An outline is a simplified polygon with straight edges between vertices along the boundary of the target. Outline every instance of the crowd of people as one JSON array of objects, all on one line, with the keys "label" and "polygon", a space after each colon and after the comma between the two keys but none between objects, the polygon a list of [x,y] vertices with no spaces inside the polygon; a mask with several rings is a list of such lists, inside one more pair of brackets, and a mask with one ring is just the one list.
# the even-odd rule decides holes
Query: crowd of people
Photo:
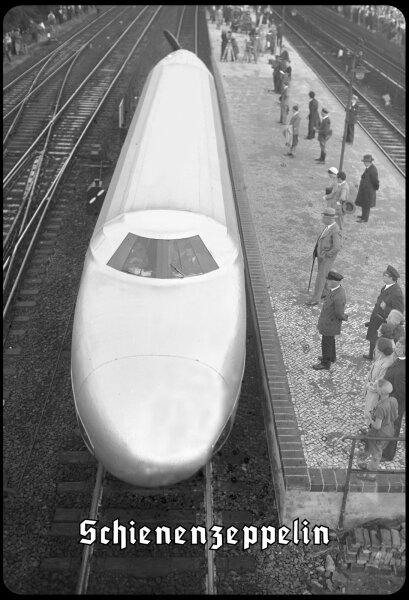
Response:
[{"label": "crowd of people", "polygon": [[[388,265],[383,273],[383,286],[369,320],[366,324],[369,350],[362,358],[373,362],[363,389],[362,416],[363,426],[359,429],[365,440],[358,467],[363,471],[358,476],[362,479],[375,480],[380,461],[392,461],[396,452],[397,442],[384,439],[399,436],[405,405],[405,350],[404,303],[402,291],[398,283],[399,273],[392,265]],[[342,283],[343,276],[332,268],[343,245],[344,218],[346,214],[355,212],[357,207],[361,207],[362,215],[356,217],[356,224],[368,223],[371,208],[376,205],[376,193],[380,186],[378,173],[372,154],[365,154],[362,159],[364,166],[355,202],[350,201],[350,191],[346,172],[333,167],[328,168],[329,183],[323,197],[325,205],[322,211],[323,228],[316,243],[313,253],[312,276],[315,259],[319,263],[312,295],[305,305],[312,307],[323,301],[317,325],[321,338],[322,354],[312,368],[317,371],[328,371],[336,360],[335,337],[341,333],[342,322],[349,320],[345,310],[347,299]],[[282,43],[282,23],[274,24],[267,10],[263,25],[269,28],[265,36],[261,35],[262,27],[253,28],[248,40],[253,56],[263,49],[270,53],[274,88],[270,91],[279,94],[279,123],[285,126],[283,130],[287,151],[285,156],[295,158],[300,132],[301,119],[299,102],[290,106],[292,69],[288,50]],[[326,164],[327,145],[332,135],[331,121],[328,109],[320,106],[315,92],[311,90],[308,97],[308,128],[306,140],[314,140],[316,135],[321,151],[316,163]],[[345,143],[353,144],[359,108],[357,95],[353,94],[346,110],[346,134]],[[222,45],[221,60],[225,57],[225,34],[222,32]],[[234,36],[228,31],[229,39]]]},{"label": "crowd of people", "polygon": [[406,27],[405,18],[402,12],[397,7],[390,5],[332,5],[332,8],[353,22],[374,32],[380,34],[392,42],[405,47],[406,39]]},{"label": "crowd of people", "polygon": [[15,57],[26,54],[30,45],[49,39],[54,39],[61,27],[67,22],[73,19],[78,18],[92,10],[98,10],[96,5],[61,5],[55,11],[51,10],[47,13],[47,18],[42,21],[37,22],[30,18],[28,19],[28,23],[23,23],[19,26],[11,29],[3,34],[3,61],[12,62]]}]

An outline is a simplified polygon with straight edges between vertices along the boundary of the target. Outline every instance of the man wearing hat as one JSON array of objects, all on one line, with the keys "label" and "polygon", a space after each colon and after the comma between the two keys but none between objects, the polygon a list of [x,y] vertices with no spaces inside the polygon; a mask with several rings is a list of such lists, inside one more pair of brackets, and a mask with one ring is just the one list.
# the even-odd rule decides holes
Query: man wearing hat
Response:
[{"label": "man wearing hat", "polygon": [[321,121],[318,132],[318,140],[320,144],[321,152],[320,157],[314,160],[320,163],[325,163],[326,153],[326,144],[330,138],[332,134],[331,123],[329,117],[328,111],[326,108],[322,108],[321,113]]},{"label": "man wearing hat", "polygon": [[337,175],[337,185],[336,192],[332,200],[330,205],[335,209],[336,213],[335,219],[342,233],[343,227],[343,222],[344,216],[347,212],[351,212],[354,208],[353,204],[349,202],[349,185],[346,180],[346,175],[344,171],[339,171]]},{"label": "man wearing hat", "polygon": [[308,96],[312,99],[309,102],[309,114],[308,118],[309,122],[308,129],[308,136],[304,139],[313,139],[315,136],[315,130],[319,128],[320,124],[320,119],[318,109],[318,102],[315,97],[315,92],[310,91]]},{"label": "man wearing hat", "polygon": [[361,177],[360,183],[357,196],[355,200],[355,204],[362,207],[362,215],[357,218],[357,222],[363,223],[368,222],[370,209],[376,205],[376,192],[379,188],[379,182],[377,170],[373,163],[374,160],[371,154],[365,154],[362,160],[365,166],[365,170]]},{"label": "man wearing hat", "polygon": [[290,135],[291,142],[290,149],[286,156],[291,156],[289,157],[295,158],[297,144],[298,146],[299,129],[301,118],[299,114],[299,106],[297,105],[292,106],[293,114],[290,120],[288,127],[290,129],[291,137]]},{"label": "man wearing hat", "polygon": [[322,337],[321,339],[322,355],[319,359],[320,361],[311,367],[316,370],[329,370],[332,362],[336,362],[336,357],[335,336],[340,334],[342,321],[348,320],[348,316],[344,312],[346,301],[346,294],[340,283],[343,278],[342,275],[334,271],[329,271],[327,275],[327,283],[329,290],[323,304],[317,326],[318,330]]},{"label": "man wearing hat", "polygon": [[347,116],[347,128],[346,143],[352,144],[354,140],[354,128],[357,121],[358,115],[358,110],[357,99],[358,99],[356,95],[353,95]]},{"label": "man wearing hat", "polygon": [[318,257],[318,269],[313,294],[311,298],[306,304],[308,306],[313,306],[317,305],[323,295],[326,282],[326,277],[333,264],[338,253],[342,245],[342,235],[335,219],[336,214],[334,208],[325,208],[322,213],[322,221],[325,226],[320,235],[316,243],[313,254],[314,259]]},{"label": "man wearing hat", "polygon": [[399,310],[402,314],[404,310],[404,302],[402,290],[397,282],[400,276],[397,270],[389,264],[383,273],[383,278],[384,284],[378,297],[369,321],[364,325],[368,328],[366,338],[370,343],[369,353],[362,356],[366,359],[372,360],[375,347],[378,336],[378,330],[382,323],[386,322],[388,316],[392,309]]}]

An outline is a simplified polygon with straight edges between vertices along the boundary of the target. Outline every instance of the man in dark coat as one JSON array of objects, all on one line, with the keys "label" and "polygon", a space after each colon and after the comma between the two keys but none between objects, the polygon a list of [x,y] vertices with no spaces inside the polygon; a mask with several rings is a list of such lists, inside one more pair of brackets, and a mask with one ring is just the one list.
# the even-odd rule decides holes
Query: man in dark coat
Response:
[{"label": "man in dark coat", "polygon": [[321,114],[321,121],[318,132],[318,140],[320,145],[321,153],[319,158],[315,159],[317,162],[325,164],[326,152],[326,145],[328,141],[332,135],[331,123],[329,117],[328,110],[322,107]]},{"label": "man in dark coat", "polygon": [[[404,336],[396,342],[395,352],[397,356],[396,360],[387,370],[384,377],[387,380],[394,386],[391,394],[395,397],[398,403],[398,417],[394,423],[394,437],[399,437],[402,419],[405,410],[406,396],[406,340]],[[393,460],[396,452],[397,445],[397,441],[391,441],[384,449],[382,455],[382,460],[388,461]]]},{"label": "man in dark coat", "polygon": [[354,128],[358,118],[358,113],[357,96],[353,94],[351,104],[349,108],[347,123],[347,128],[346,143],[353,143],[354,139]]},{"label": "man in dark coat", "polygon": [[304,139],[313,139],[315,136],[315,130],[318,130],[320,123],[320,119],[318,109],[318,102],[315,97],[315,93],[313,91],[309,91],[309,96],[311,99],[309,103],[308,128],[308,136]]},{"label": "man in dark coat", "polygon": [[376,205],[376,192],[379,188],[379,182],[377,170],[373,163],[374,160],[371,154],[365,154],[362,160],[365,166],[365,170],[361,177],[361,180],[357,196],[355,202],[356,206],[362,206],[362,215],[357,218],[357,222],[361,223],[368,222],[370,209]]},{"label": "man in dark coat", "polygon": [[368,327],[366,338],[370,343],[369,353],[362,356],[366,359],[372,360],[375,347],[378,336],[378,330],[382,323],[386,322],[387,317],[393,308],[403,313],[404,309],[404,302],[402,290],[397,282],[400,276],[397,270],[389,264],[383,274],[383,280],[385,284],[382,288],[377,300],[369,321],[364,325]]},{"label": "man in dark coat", "polygon": [[318,358],[321,361],[311,367],[316,370],[329,370],[331,363],[336,361],[335,336],[340,334],[342,321],[348,320],[348,316],[344,312],[346,301],[346,294],[340,283],[344,276],[334,271],[329,271],[327,278],[327,283],[329,291],[325,298],[322,308],[317,327],[322,337],[321,345],[322,349],[322,356]]}]

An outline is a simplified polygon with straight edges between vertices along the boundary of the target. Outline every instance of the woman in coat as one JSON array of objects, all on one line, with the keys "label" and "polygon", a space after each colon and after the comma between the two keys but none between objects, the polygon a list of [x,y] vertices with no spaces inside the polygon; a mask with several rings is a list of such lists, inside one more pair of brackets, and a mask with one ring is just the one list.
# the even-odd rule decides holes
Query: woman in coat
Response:
[{"label": "woman in coat", "polygon": [[393,363],[396,359],[396,355],[394,353],[394,344],[391,340],[384,337],[380,337],[377,342],[374,356],[375,359],[368,373],[366,381],[363,388],[363,396],[365,404],[364,411],[364,418],[366,427],[370,424],[370,412],[375,406],[378,399],[378,394],[376,390],[376,380],[383,378],[387,370]]},{"label": "woman in coat", "polygon": [[356,206],[360,206],[362,209],[362,215],[357,218],[357,222],[368,222],[370,210],[370,208],[375,207],[376,203],[376,192],[379,188],[379,182],[377,170],[373,163],[374,159],[369,153],[363,157],[362,162],[364,162],[365,170],[361,177],[361,180],[357,196],[355,202]]}]

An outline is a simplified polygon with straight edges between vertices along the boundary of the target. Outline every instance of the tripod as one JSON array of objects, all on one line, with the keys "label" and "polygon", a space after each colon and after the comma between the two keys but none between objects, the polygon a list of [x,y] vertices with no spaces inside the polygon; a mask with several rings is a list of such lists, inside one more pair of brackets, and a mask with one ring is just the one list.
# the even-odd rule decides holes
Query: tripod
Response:
[{"label": "tripod", "polygon": [[223,54],[222,61],[235,61],[235,56],[233,51],[232,42],[229,40],[227,43],[226,47]]}]

